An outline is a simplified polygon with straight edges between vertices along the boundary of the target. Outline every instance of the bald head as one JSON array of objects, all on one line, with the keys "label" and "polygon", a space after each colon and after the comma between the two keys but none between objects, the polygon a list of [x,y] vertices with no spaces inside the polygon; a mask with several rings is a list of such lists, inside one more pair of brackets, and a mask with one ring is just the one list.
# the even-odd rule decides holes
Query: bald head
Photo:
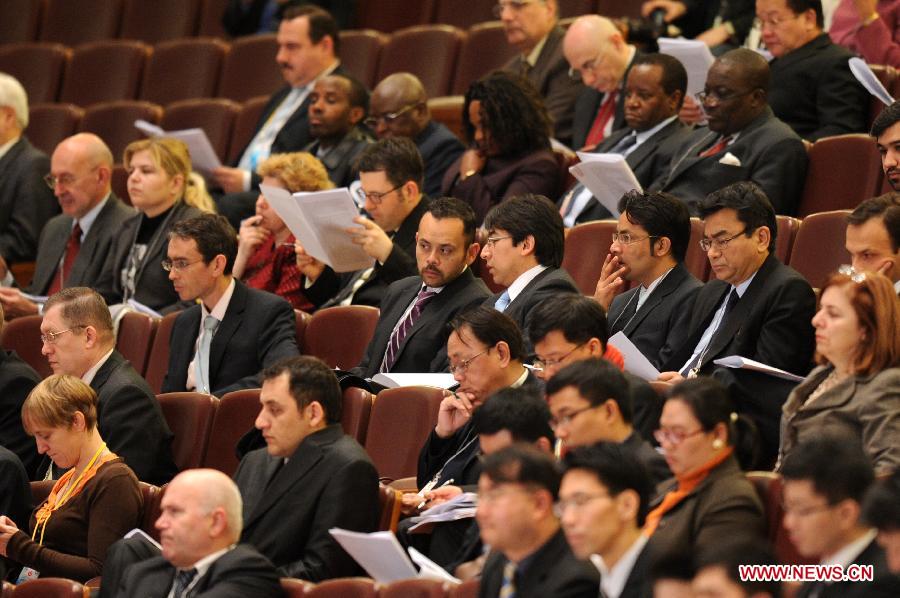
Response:
[{"label": "bald head", "polygon": [[89,133],[79,133],[60,142],[54,150],[51,160],[51,175],[54,181],[54,192],[60,204],[63,213],[77,220],[83,217],[110,193],[113,156],[107,145],[96,135]]},{"label": "bald head", "polygon": [[242,499],[238,488],[232,479],[220,471],[213,469],[193,469],[181,473],[171,481],[170,486],[177,481],[196,492],[198,503],[205,512],[210,513],[217,509],[222,509],[226,516],[228,532],[226,535],[231,543],[237,542],[242,530]]},{"label": "bald head", "polygon": [[563,52],[572,70],[578,72],[586,85],[604,93],[619,88],[632,53],[632,47],[626,43],[621,32],[609,19],[595,15],[585,15],[575,20],[569,28],[564,39]]},{"label": "bald head", "polygon": [[[402,72],[390,75],[381,81],[374,89],[370,103],[370,124],[379,138],[398,137],[415,137],[427,126],[431,119],[427,104],[427,94],[420,80],[411,73]],[[393,120],[387,115],[397,115]]]}]

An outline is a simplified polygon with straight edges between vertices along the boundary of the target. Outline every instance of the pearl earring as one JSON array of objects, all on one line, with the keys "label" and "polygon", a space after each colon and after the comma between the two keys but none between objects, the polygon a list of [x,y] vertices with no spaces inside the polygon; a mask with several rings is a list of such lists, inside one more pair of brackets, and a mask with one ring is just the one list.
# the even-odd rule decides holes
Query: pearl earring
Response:
[{"label": "pearl earring", "polygon": [[712,447],[717,450],[719,450],[723,448],[724,447],[724,443],[721,439],[717,438],[712,443]]}]

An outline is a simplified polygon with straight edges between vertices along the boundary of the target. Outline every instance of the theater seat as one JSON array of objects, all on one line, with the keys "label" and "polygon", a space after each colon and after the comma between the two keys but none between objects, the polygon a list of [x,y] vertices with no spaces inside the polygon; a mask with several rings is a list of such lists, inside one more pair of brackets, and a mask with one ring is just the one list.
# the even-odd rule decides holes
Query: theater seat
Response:
[{"label": "theater seat", "polygon": [[174,312],[166,315],[159,321],[147,361],[146,371],[144,376],[154,393],[160,393],[163,381],[168,368],[169,354],[169,344],[171,333],[175,320],[180,312]]},{"label": "theater seat", "polygon": [[407,579],[405,580],[396,581],[380,587],[378,594],[379,598],[441,598],[445,597],[444,582],[431,579]]},{"label": "theater seat", "polygon": [[379,486],[379,518],[378,531],[396,531],[402,503],[401,496],[401,492],[390,486],[380,483]]},{"label": "theater seat", "polygon": [[468,30],[467,35],[461,46],[453,81],[451,94],[464,95],[471,83],[479,79],[488,73],[501,67],[512,59],[516,54],[516,50],[506,42],[506,37],[502,25],[498,20],[474,25]]},{"label": "theater seat", "polygon": [[687,249],[684,263],[689,272],[702,282],[709,280],[711,273],[711,268],[707,253],[703,251],[699,244],[703,237],[704,226],[703,221],[695,217],[691,217],[691,234]]},{"label": "theater seat", "polygon": [[129,361],[137,372],[144,375],[157,326],[159,321],[145,314],[137,312],[127,312],[122,318],[119,323],[116,345],[117,350]]},{"label": "theater seat", "polygon": [[42,345],[40,327],[42,318],[39,314],[17,318],[5,323],[0,340],[0,344],[4,350],[16,352],[20,358],[33,368],[42,379],[53,373],[46,359],[41,353]]},{"label": "theater seat", "polygon": [[479,594],[480,580],[476,579],[472,579],[457,585],[450,585],[448,591],[448,598],[477,598]]},{"label": "theater seat", "polygon": [[572,277],[583,294],[592,296],[596,289],[596,285],[599,280],[603,263],[612,242],[612,235],[616,230],[617,222],[613,220],[604,220],[584,223],[571,228],[565,238],[565,251],[562,266]]},{"label": "theater seat", "polygon": [[464,105],[464,96],[459,95],[430,98],[427,102],[432,118],[436,121],[441,123],[445,126],[461,140],[465,139],[462,110]]},{"label": "theater seat", "polygon": [[120,100],[134,100],[137,96],[145,63],[152,49],[141,42],[126,40],[104,40],[80,46],[74,50],[66,70],[60,94],[60,102],[67,102],[86,107],[96,103]]},{"label": "theater seat", "polygon": [[374,397],[371,393],[361,388],[349,387],[343,391],[341,424],[345,433],[351,436],[363,446],[365,443]]},{"label": "theater seat", "polygon": [[228,36],[222,24],[222,17],[230,0],[201,0],[201,5],[198,30],[198,35],[203,36],[212,36],[222,38],[226,38]]},{"label": "theater seat", "polygon": [[30,104],[56,101],[58,97],[63,75],[72,51],[59,43],[24,43],[0,47],[0,71],[15,77],[22,85],[26,92]]},{"label": "theater seat", "polygon": [[56,104],[44,103],[29,105],[30,121],[25,134],[32,144],[46,153],[50,156],[58,143],[76,132],[83,117],[84,110],[72,104]]},{"label": "theater seat", "polygon": [[145,0],[124,0],[120,36],[125,39],[134,39],[152,43],[178,38],[193,36],[196,30],[199,11],[199,0],[154,0],[150,3]]},{"label": "theater seat", "polygon": [[312,587],[308,587],[304,596],[307,598],[375,598],[376,594],[376,588],[373,580],[366,578],[342,578],[328,580],[318,583]]},{"label": "theater seat", "polygon": [[12,595],[16,598],[82,598],[85,594],[85,590],[82,584],[68,579],[47,577],[35,579],[24,583],[16,587]]},{"label": "theater seat", "polygon": [[196,468],[203,462],[211,431],[218,400],[210,395],[194,392],[174,392],[157,395],[157,399],[167,422],[174,435],[172,450],[175,463],[179,471]]},{"label": "theater seat", "polygon": [[228,45],[220,40],[209,38],[187,38],[168,41],[156,45],[147,63],[144,74],[139,99],[165,105],[181,100],[193,98],[208,98],[215,97],[224,58],[228,51]]},{"label": "theater seat", "polygon": [[265,107],[269,100],[268,96],[257,96],[244,102],[241,109],[236,118],[229,147],[229,154],[228,163],[236,163],[239,159],[243,151],[250,142]]},{"label": "theater seat", "polygon": [[232,476],[236,470],[239,463],[235,451],[238,440],[247,432],[253,428],[255,420],[260,410],[259,389],[249,389],[230,392],[221,397],[217,406],[203,463],[203,467],[218,469],[227,475]]},{"label": "theater seat", "polygon": [[801,199],[797,212],[801,218],[813,213],[854,208],[864,199],[877,195],[881,187],[883,175],[880,156],[876,146],[869,135],[860,133],[828,137],[817,140],[809,150],[809,165]]},{"label": "theater seat", "polygon": [[143,497],[143,508],[140,528],[157,541],[159,540],[159,533],[155,526],[155,522],[159,517],[161,513],[161,501],[166,491],[167,485],[159,487],[143,482],[139,482],[139,486]]},{"label": "theater seat", "polygon": [[232,42],[230,50],[224,60],[217,95],[240,102],[261,95],[268,96],[285,85],[280,69],[274,60],[278,49],[275,33],[241,37]]},{"label": "theater seat", "polygon": [[393,32],[401,28],[430,22],[433,11],[434,0],[418,0],[414,2],[387,2],[383,0],[357,0],[355,11],[355,22],[357,28],[369,28],[388,33]]},{"label": "theater seat", "polygon": [[[897,69],[889,65],[883,65],[871,64],[868,65],[887,91],[891,93],[897,83],[898,77],[898,73]],[[871,95],[869,118],[867,128],[871,128],[874,120],[885,106],[877,97]]]},{"label": "theater seat", "polygon": [[107,39],[115,38],[118,32],[121,15],[121,0],[46,0],[39,37],[41,41],[57,42],[70,46]]},{"label": "theater seat", "polygon": [[308,323],[311,318],[311,315],[301,310],[294,309],[295,321],[295,338],[299,351],[304,354],[305,331]]},{"label": "theater seat", "polygon": [[788,216],[780,215],[776,216],[777,231],[775,255],[781,262],[785,264],[789,263],[794,241],[801,222],[799,219]]},{"label": "theater seat", "polygon": [[435,12],[433,22],[462,28],[466,28],[495,19],[493,12],[494,6],[498,3],[494,0],[436,0]]},{"label": "theater seat", "polygon": [[126,204],[130,206],[133,205],[127,189],[128,172],[124,165],[120,164],[115,164],[113,168],[111,179],[111,187],[113,193]]},{"label": "theater seat", "polygon": [[0,44],[10,44],[34,41],[37,36],[40,19],[45,0],[20,0],[12,2],[8,0],[3,5],[3,17],[0,21]]},{"label": "theater seat", "polygon": [[821,288],[827,276],[841,265],[850,263],[850,256],[844,246],[846,226],[846,219],[850,212],[849,210],[839,210],[809,215],[803,219],[797,232],[790,258],[789,265],[805,277],[814,288]]},{"label": "theater seat", "polygon": [[[580,16],[586,14],[596,13],[597,0],[558,0],[559,14],[560,18],[570,18]],[[605,16],[610,16],[605,13],[600,12]]]},{"label": "theater seat", "polygon": [[767,538],[769,542],[775,549],[775,555],[779,563],[786,564],[814,564],[815,560],[805,558],[799,555],[783,526],[784,511],[783,504],[783,479],[779,474],[766,471],[752,471],[745,474],[746,478],[752,483],[763,504],[767,530]]},{"label": "theater seat", "polygon": [[369,89],[373,88],[378,82],[376,76],[381,52],[387,40],[387,36],[371,29],[340,31],[340,55],[342,66],[348,70],[355,77]]},{"label": "theater seat", "polygon": [[450,93],[458,54],[465,35],[463,31],[446,25],[419,25],[394,32],[384,48],[379,63],[377,80],[381,80],[391,74],[398,72],[410,72],[420,79],[429,97],[444,96]]},{"label": "theater seat", "polygon": [[306,588],[315,585],[309,582],[293,578],[281,578],[280,581],[281,587],[286,598],[303,598],[306,594]]},{"label": "theater seat", "polygon": [[380,311],[372,306],[350,305],[326,308],[316,312],[307,323],[303,341],[304,353],[320,358],[331,367],[346,370],[351,369],[359,364],[374,333]]},{"label": "theater seat", "polygon": [[80,132],[90,132],[96,134],[105,141],[111,151],[116,162],[121,161],[126,145],[145,136],[134,126],[134,120],[142,119],[157,125],[161,118],[163,110],[160,106],[148,102],[133,100],[112,101],[93,105],[86,110],[79,128]]},{"label": "theater seat", "polygon": [[203,129],[219,159],[223,161],[227,159],[229,146],[233,132],[235,120],[241,109],[240,105],[230,100],[222,98],[197,98],[181,100],[170,104],[165,107],[160,126],[167,131],[195,128]]}]

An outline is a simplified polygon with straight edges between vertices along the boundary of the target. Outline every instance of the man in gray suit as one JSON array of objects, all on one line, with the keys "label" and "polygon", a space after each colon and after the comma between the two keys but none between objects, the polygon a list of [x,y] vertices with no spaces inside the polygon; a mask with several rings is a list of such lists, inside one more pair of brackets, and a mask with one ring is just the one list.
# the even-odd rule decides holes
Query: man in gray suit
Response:
[{"label": "man in gray suit", "polygon": [[[74,286],[93,286],[100,274],[112,241],[125,221],[137,212],[124,204],[111,192],[111,175],[114,161],[110,150],[100,138],[90,133],[79,133],[60,142],[52,156],[50,173],[45,180],[53,188],[63,213],[52,218],[45,226],[40,236],[34,277],[26,292],[37,295],[50,295],[65,287]],[[39,313],[40,305],[26,298],[18,289],[0,287],[0,297],[7,319]]]}]

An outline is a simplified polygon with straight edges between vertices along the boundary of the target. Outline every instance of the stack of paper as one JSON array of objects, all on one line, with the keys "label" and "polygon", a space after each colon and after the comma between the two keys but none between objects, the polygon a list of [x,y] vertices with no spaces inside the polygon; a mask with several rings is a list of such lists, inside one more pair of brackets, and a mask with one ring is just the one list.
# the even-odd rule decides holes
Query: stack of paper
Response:
[{"label": "stack of paper", "polygon": [[688,75],[687,96],[693,97],[697,93],[704,89],[708,72],[714,61],[708,46],[703,41],[669,38],[659,38],[658,43],[660,53],[672,55],[684,65]]},{"label": "stack of paper", "polygon": [[607,208],[616,218],[619,216],[618,205],[620,198],[627,192],[633,190],[641,191],[642,187],[622,155],[616,154],[581,152],[576,152],[581,162],[569,168],[576,179],[587,187],[600,204]]},{"label": "stack of paper", "polygon": [[[409,548],[409,557],[403,549],[392,532],[388,531],[369,533],[355,532],[332,527],[329,532],[347,553],[351,555],[376,582],[383,584],[411,578],[432,579],[454,583],[461,583],[458,579],[449,574],[438,565],[413,548]],[[410,558],[422,569],[417,572]]]},{"label": "stack of paper", "polygon": [[372,377],[372,381],[386,388],[391,388],[411,386],[431,386],[446,389],[448,389],[457,384],[452,374],[448,373],[379,373]]},{"label": "stack of paper", "polygon": [[423,526],[442,522],[455,521],[474,517],[477,506],[477,494],[469,492],[460,494],[445,502],[424,511],[418,516],[410,518],[411,525],[409,529],[411,532]]},{"label": "stack of paper", "polygon": [[624,361],[624,367],[625,371],[648,381],[653,381],[659,378],[660,373],[622,331],[620,331],[610,337],[608,343],[616,348],[622,354]]},{"label": "stack of paper", "polygon": [[805,378],[791,373],[742,356],[733,355],[714,360],[713,364],[736,369],[743,369],[760,372],[777,377],[796,382],[802,381]]},{"label": "stack of paper", "polygon": [[150,137],[172,137],[185,143],[191,156],[193,169],[203,172],[209,172],[222,166],[222,165],[205,132],[199,128],[195,128],[177,131],[166,131],[151,123],[139,119],[134,122],[134,126]]}]

